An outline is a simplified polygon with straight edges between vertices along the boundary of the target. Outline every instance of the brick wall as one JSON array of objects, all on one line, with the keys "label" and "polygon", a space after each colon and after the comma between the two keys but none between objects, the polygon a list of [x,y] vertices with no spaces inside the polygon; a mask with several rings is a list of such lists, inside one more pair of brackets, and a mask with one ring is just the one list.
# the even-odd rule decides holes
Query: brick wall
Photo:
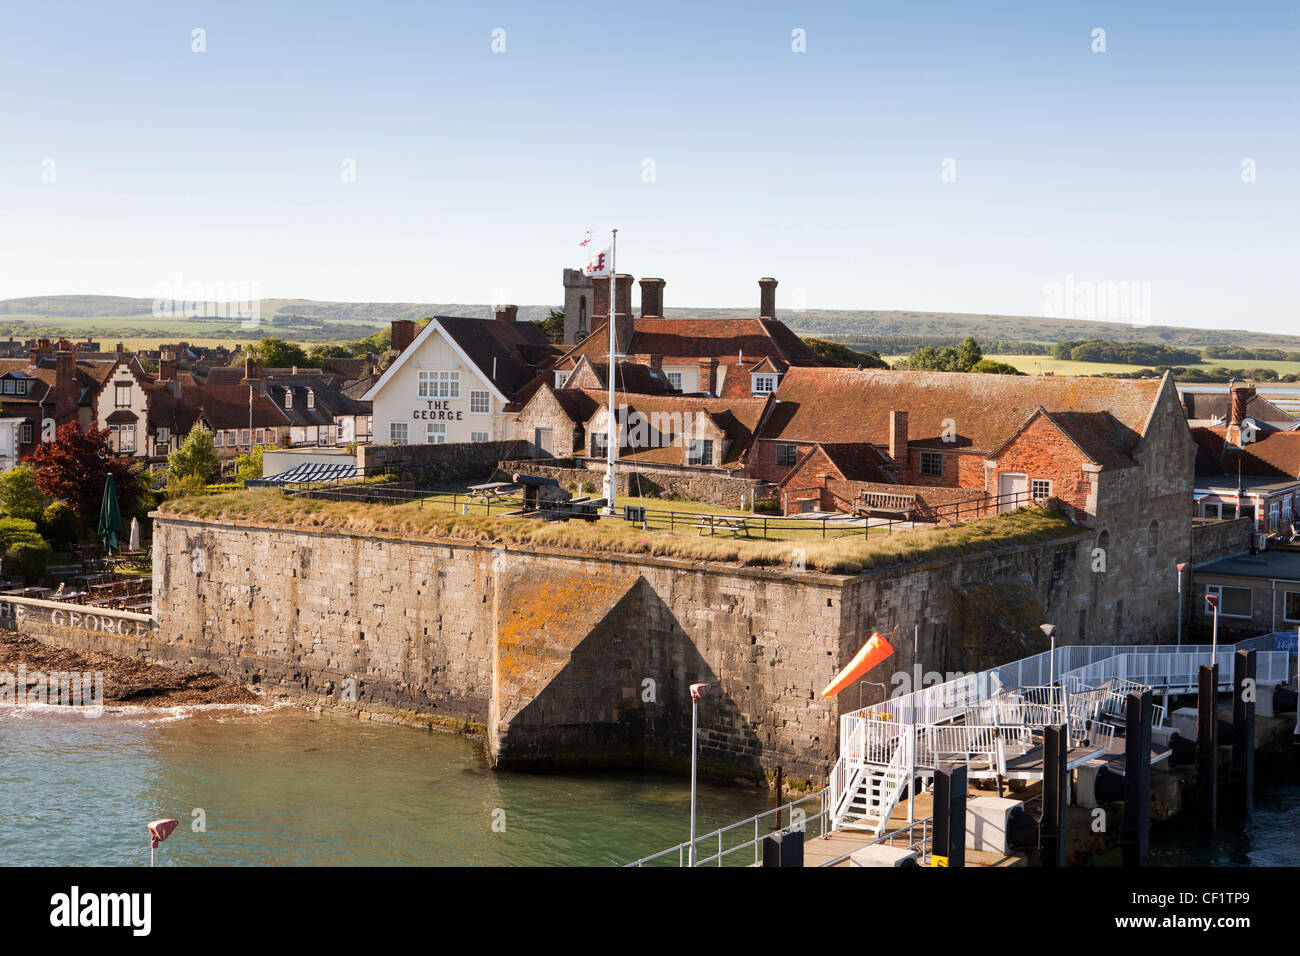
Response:
[{"label": "brick wall", "polygon": [[1191,531],[1191,564],[1196,564],[1247,551],[1251,549],[1253,524],[1252,519],[1243,517],[1239,519],[1216,520],[1212,519],[1194,519]]},{"label": "brick wall", "polygon": [[1083,468],[1089,460],[1072,440],[1068,437],[1048,418],[1040,414],[1002,451],[990,480],[990,492],[995,495],[1000,493],[999,479],[1003,473],[1024,473],[1029,481],[1025,491],[1031,491],[1034,478],[1052,482],[1051,496],[1074,508],[1077,520],[1084,521],[1090,518],[1089,495],[1091,483]]}]

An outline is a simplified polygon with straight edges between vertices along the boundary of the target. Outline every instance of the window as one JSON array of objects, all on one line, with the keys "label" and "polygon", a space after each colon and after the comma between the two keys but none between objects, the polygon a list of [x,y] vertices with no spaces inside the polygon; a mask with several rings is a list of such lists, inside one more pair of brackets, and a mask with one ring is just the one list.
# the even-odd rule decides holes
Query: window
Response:
[{"label": "window", "polygon": [[286,387],[284,390],[284,409],[293,409],[293,393],[291,388]]},{"label": "window", "polygon": [[315,409],[315,399],[314,390],[308,387],[306,394],[307,408],[310,409]]},{"label": "window", "polygon": [[408,423],[404,422],[390,422],[389,429],[389,444],[408,444]]},{"label": "window", "polygon": [[447,439],[446,424],[439,422],[431,422],[426,424],[426,442],[429,444],[439,444],[446,443]]},{"label": "window", "polygon": [[1044,500],[1051,497],[1052,493],[1052,481],[1043,479],[1033,479],[1030,484],[1031,496],[1033,500],[1037,501]]},{"label": "window", "polygon": [[687,464],[694,465],[713,465],[713,439],[689,439]]},{"label": "window", "polygon": [[219,448],[224,446],[225,442],[225,434],[224,430],[216,430],[213,435],[213,440],[214,446]]},{"label": "window", "polygon": [[109,439],[110,448],[119,453],[135,453],[135,425],[109,425],[110,434]]},{"label": "window", "polygon": [[16,386],[16,394],[22,396],[28,394],[30,382],[23,380],[17,380],[15,384]]},{"label": "window", "polygon": [[131,398],[131,393],[132,389],[130,383],[115,383],[115,407],[120,408],[128,408],[132,405]]},{"label": "window", "polygon": [[797,464],[797,446],[792,444],[777,444],[775,449],[776,465],[779,467],[789,467]]},{"label": "window", "polygon": [[491,414],[491,408],[490,393],[486,391],[471,390],[470,393],[470,414]]},{"label": "window", "polygon": [[160,442],[166,443],[170,441],[170,431],[168,427],[159,427],[157,430],[157,440]]},{"label": "window", "polygon": [[666,375],[670,389],[678,392],[682,391],[682,372],[678,371],[667,371]]},{"label": "window", "polygon": [[[1243,618],[1249,619],[1253,617],[1253,589],[1236,587],[1217,585],[1206,585],[1206,595],[1217,595],[1220,599],[1220,616]],[[1207,614],[1212,615],[1214,611],[1207,602],[1205,610]]]},{"label": "window", "polygon": [[418,395],[422,398],[449,398],[458,399],[460,395],[460,371],[420,370],[418,378]]},{"label": "window", "polygon": [[1300,591],[1286,591],[1284,595],[1283,619],[1289,622],[1300,622]]},{"label": "window", "polygon": [[6,378],[3,382],[3,394],[12,395],[16,393],[16,381],[12,379]]},{"label": "window", "polygon": [[251,446],[251,430],[247,429],[241,429],[239,432],[239,445],[244,446]]},{"label": "window", "polygon": [[555,386],[558,388],[563,386],[571,373],[568,371],[557,371],[555,374]]},{"label": "window", "polygon": [[1280,519],[1280,502],[1274,501],[1269,506],[1268,531],[1277,531]]},{"label": "window", "polygon": [[1221,503],[1204,503],[1202,507],[1202,516],[1206,518],[1220,519],[1222,516],[1222,507]]},{"label": "window", "polygon": [[920,474],[927,476],[943,476],[943,459],[941,453],[935,452],[927,452],[923,451],[920,455]]},{"label": "window", "polygon": [[21,427],[21,444],[33,444],[33,425],[29,422],[24,422]]},{"label": "window", "polygon": [[607,454],[607,434],[594,432],[591,435],[590,453],[592,457],[605,457]]},{"label": "window", "polygon": [[471,442],[487,442],[491,440],[488,432],[471,432]]},{"label": "window", "polygon": [[776,386],[777,378],[776,374],[754,374],[752,377],[752,393],[755,395],[762,395],[770,393],[775,390]]}]

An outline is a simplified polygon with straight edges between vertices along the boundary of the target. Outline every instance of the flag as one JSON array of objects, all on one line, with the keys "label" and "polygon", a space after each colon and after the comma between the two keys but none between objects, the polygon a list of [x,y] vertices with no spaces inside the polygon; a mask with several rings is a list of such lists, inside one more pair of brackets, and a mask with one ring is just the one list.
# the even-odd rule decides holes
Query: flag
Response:
[{"label": "flag", "polygon": [[579,243],[580,247],[585,247],[589,245],[591,241],[591,237],[589,233],[583,240]]},{"label": "flag", "polygon": [[584,275],[591,277],[607,277],[611,275],[610,266],[610,249],[608,247],[593,252],[584,269]]}]

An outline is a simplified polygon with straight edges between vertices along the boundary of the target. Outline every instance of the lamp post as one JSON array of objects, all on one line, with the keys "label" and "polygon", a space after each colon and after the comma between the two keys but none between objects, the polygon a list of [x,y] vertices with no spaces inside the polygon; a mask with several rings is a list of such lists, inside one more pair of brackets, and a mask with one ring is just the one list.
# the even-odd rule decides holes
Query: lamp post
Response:
[{"label": "lamp post", "polygon": [[1055,681],[1055,640],[1056,626],[1052,624],[1040,624],[1040,628],[1049,639],[1050,643],[1049,674],[1049,686],[1053,686]]},{"label": "lamp post", "polygon": [[1178,563],[1177,568],[1178,615],[1178,646],[1181,646],[1181,641],[1183,629],[1183,618],[1184,614],[1183,595],[1183,574],[1188,565],[1187,563]]},{"label": "lamp post", "polygon": [[149,823],[147,827],[150,837],[150,867],[156,866],[157,850],[159,844],[169,836],[178,825],[178,821],[173,819],[161,819]]},{"label": "lamp post", "polygon": [[698,718],[699,702],[709,693],[710,685],[705,683],[690,684],[692,707],[692,740],[690,802],[690,841],[688,863],[689,867],[695,867],[697,858],[695,841],[696,827],[697,756],[698,750]]},{"label": "lamp post", "polygon": [[[1217,638],[1219,618],[1219,611],[1220,595],[1207,594],[1205,600],[1208,605],[1212,608],[1213,616],[1212,636],[1211,667],[1215,666],[1217,659]],[[1217,681],[1216,683],[1216,693],[1217,691]]]}]

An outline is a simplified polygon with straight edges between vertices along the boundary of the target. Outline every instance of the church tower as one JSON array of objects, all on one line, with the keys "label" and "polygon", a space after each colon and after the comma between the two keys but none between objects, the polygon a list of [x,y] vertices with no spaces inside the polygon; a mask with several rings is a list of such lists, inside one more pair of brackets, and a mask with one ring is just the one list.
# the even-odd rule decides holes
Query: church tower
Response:
[{"label": "church tower", "polygon": [[564,344],[571,346],[585,339],[592,331],[595,294],[593,278],[586,276],[582,269],[566,268],[563,273],[564,289]]}]

